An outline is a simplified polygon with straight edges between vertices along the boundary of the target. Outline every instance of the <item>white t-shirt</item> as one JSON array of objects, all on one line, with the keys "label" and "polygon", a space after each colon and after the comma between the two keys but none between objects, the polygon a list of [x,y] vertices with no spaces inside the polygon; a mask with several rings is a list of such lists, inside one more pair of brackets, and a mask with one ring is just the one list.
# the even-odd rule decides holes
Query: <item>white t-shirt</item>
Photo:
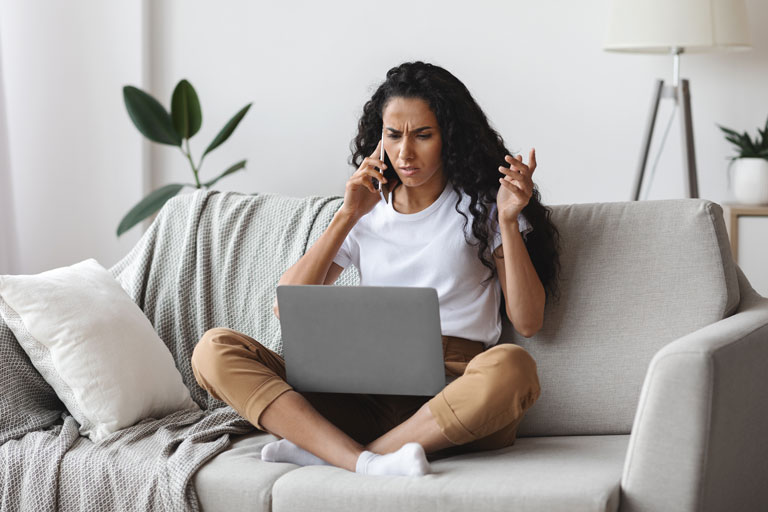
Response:
[{"label": "white t-shirt", "polygon": [[[438,199],[425,209],[413,214],[398,213],[393,207],[391,191],[388,203],[381,201],[353,227],[333,261],[345,269],[351,263],[359,270],[361,286],[406,286],[435,288],[438,296],[442,334],[483,342],[487,348],[497,343],[502,330],[500,311],[502,292],[498,277],[483,285],[483,281],[491,275],[491,271],[480,262],[477,252],[478,246],[467,243],[462,232],[464,219],[454,208],[459,196],[449,182]],[[467,232],[474,243],[477,239],[471,233],[472,217],[468,210],[470,196],[462,194],[461,211],[467,215]],[[521,213],[517,218],[524,238],[533,228]],[[502,242],[500,230],[496,227],[491,249],[495,250]],[[494,203],[490,214],[492,219],[497,208]]]}]

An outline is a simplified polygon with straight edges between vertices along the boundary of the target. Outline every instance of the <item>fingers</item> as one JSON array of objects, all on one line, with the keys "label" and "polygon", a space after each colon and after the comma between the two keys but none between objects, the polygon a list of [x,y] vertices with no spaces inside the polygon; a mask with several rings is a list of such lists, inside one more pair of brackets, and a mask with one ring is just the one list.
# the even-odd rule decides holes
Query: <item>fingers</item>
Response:
[{"label": "fingers", "polygon": [[520,155],[514,158],[510,155],[506,155],[504,160],[511,164],[510,167],[521,171],[525,170],[526,171],[528,170],[528,166],[525,165],[522,161],[522,156]]},{"label": "fingers", "polygon": [[[387,181],[383,173],[387,166],[379,160],[372,157],[368,157],[363,162],[360,167],[353,176],[353,182],[363,186],[373,193],[378,193],[378,191],[374,185],[372,180],[377,179],[379,187]],[[378,167],[382,170],[380,171],[374,167]]]},{"label": "fingers", "polygon": [[360,183],[373,193],[378,193],[378,191],[373,184],[373,179],[379,180],[379,187],[383,184],[387,183],[387,179],[378,171],[371,169],[363,169],[362,173],[359,177],[359,183]]},{"label": "fingers", "polygon": [[536,167],[535,148],[532,148],[529,154],[529,164],[525,165],[522,161],[522,155],[518,155],[514,158],[510,155],[505,156],[505,161],[511,164],[509,168],[514,168],[519,170],[528,176],[532,175]]},{"label": "fingers", "polygon": [[507,177],[500,179],[516,186],[520,189],[527,193],[532,193],[533,184],[532,180],[521,171],[511,169],[503,166],[499,166],[499,171]]},{"label": "fingers", "polygon": [[525,183],[518,179],[517,179],[508,176],[499,180],[502,184],[506,184],[514,189],[519,191],[526,195],[526,197],[532,195],[532,188]]},{"label": "fingers", "polygon": [[378,194],[379,192],[373,183],[374,178],[378,181],[379,188],[383,184],[388,182],[383,175],[385,169],[387,169],[387,165],[380,158],[383,140],[380,139],[374,151],[370,156],[365,158],[353,177],[356,184],[364,187],[374,194]]},{"label": "fingers", "polygon": [[364,159],[359,168],[358,171],[369,168],[375,170],[374,168],[378,168],[382,170],[382,171],[388,167],[384,162],[377,157],[369,156]]},{"label": "fingers", "polygon": [[372,183],[374,178],[379,181],[379,186],[381,187],[383,183],[387,183],[385,179],[379,175],[380,176],[370,176],[366,175],[366,176],[362,178],[362,183],[371,193],[378,194],[379,192]]},{"label": "fingers", "polygon": [[501,186],[504,187],[512,193],[521,200],[525,201],[529,200],[529,195],[524,191],[520,187],[517,182],[511,182],[506,179],[500,179]]}]

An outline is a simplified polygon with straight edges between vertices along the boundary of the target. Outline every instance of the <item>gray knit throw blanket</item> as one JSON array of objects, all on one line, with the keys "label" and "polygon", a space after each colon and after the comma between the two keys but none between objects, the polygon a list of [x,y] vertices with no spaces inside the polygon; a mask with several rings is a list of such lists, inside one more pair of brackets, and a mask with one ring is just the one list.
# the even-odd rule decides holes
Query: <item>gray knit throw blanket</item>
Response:
[{"label": "gray knit throw blanket", "polygon": [[[219,326],[229,327],[251,336],[282,355],[279,320],[271,312],[277,283],[284,271],[298,260],[325,230],[342,202],[341,196],[296,198],[272,194],[249,195],[201,190],[171,198],[130,253],[109,270],[141,309],[169,348],[186,385],[202,411],[181,411],[158,420],[151,418],[115,433],[98,445],[79,435],[77,423],[33,366],[7,326],[0,319],[0,511],[139,510],[187,511],[200,509],[191,478],[204,463],[228,446],[231,435],[249,433],[255,428],[224,403],[214,399],[196,383],[189,363],[193,348],[206,330]],[[352,265],[343,271],[337,284],[350,286],[359,285],[359,275]]]}]

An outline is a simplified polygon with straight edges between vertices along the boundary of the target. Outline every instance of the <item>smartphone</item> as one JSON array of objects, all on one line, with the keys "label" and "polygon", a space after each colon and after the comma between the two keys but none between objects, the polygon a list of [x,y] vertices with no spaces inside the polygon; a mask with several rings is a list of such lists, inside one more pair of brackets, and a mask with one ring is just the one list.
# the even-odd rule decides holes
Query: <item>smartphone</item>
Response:
[{"label": "smartphone", "polygon": [[[397,174],[392,163],[387,154],[382,143],[381,149],[380,160],[383,160],[387,167],[384,171],[384,176],[390,186],[391,191],[391,187],[398,178]],[[372,181],[373,185],[376,190],[380,190],[380,184],[378,180],[374,178]],[[387,201],[387,196],[383,194],[385,202]],[[380,170],[377,166],[376,169],[381,173],[381,168]]]}]

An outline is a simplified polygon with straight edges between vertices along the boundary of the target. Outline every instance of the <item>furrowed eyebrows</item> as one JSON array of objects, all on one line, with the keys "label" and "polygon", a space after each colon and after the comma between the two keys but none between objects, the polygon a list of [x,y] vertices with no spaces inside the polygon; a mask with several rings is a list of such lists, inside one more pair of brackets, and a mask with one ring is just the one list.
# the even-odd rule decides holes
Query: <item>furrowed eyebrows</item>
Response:
[{"label": "furrowed eyebrows", "polygon": [[[433,128],[430,126],[425,126],[412,130],[414,132],[419,132]],[[393,133],[397,133],[398,134],[402,133],[402,132],[393,128],[389,127],[385,128]]]}]

